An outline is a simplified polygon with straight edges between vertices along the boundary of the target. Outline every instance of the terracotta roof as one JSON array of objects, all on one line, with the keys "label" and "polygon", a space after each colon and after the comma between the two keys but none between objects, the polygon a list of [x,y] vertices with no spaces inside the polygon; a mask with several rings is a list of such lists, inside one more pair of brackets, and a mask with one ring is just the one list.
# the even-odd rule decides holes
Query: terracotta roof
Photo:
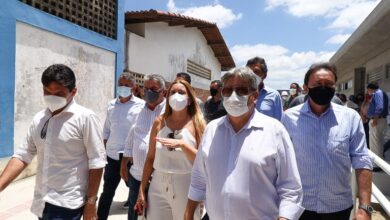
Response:
[{"label": "terracotta roof", "polygon": [[125,13],[125,24],[145,23],[152,22],[166,22],[170,26],[177,26],[182,25],[185,27],[197,27],[202,33],[206,39],[208,44],[213,51],[215,56],[219,61],[221,65],[222,70],[226,71],[231,68],[235,67],[235,63],[225,42],[216,24],[206,21],[174,13],[160,11],[154,10],[150,10],[146,11],[133,11]]}]

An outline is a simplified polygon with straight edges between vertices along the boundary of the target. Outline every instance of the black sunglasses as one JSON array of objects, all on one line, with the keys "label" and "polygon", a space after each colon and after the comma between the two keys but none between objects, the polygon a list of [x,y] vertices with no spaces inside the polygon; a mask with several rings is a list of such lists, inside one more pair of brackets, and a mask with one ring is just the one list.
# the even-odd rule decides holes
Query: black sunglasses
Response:
[{"label": "black sunglasses", "polygon": [[234,87],[236,88],[228,87],[224,87],[222,90],[222,95],[225,97],[230,97],[233,92],[234,91],[235,91],[237,95],[242,96],[248,95],[250,92],[249,87]]}]

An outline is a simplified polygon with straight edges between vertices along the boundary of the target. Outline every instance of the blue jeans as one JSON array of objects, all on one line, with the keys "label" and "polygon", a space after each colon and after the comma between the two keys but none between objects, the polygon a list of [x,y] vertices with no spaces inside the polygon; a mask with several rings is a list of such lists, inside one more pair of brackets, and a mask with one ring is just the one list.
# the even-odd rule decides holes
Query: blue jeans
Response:
[{"label": "blue jeans", "polygon": [[83,207],[76,209],[71,209],[58,206],[49,203],[45,203],[45,207],[43,213],[42,218],[39,218],[39,220],[80,220],[83,213]]},{"label": "blue jeans", "polygon": [[128,220],[137,220],[138,216],[136,212],[135,214],[134,207],[136,203],[139,191],[140,185],[141,182],[137,180],[130,174],[129,175],[128,181],[129,191],[129,203],[128,216]]},{"label": "blue jeans", "polygon": [[103,191],[101,195],[99,200],[97,212],[98,218],[100,220],[106,220],[108,217],[111,205],[117,188],[121,179],[120,172],[121,161],[121,157],[120,156],[120,160],[115,160],[109,157],[107,157],[107,163],[105,167],[104,174],[104,180]]}]

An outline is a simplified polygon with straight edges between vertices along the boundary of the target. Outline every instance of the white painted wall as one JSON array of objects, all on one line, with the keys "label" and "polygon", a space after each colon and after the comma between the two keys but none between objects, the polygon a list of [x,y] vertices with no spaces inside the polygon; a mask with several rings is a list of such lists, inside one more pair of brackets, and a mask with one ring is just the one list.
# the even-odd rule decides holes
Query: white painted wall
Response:
[{"label": "white painted wall", "polygon": [[69,66],[75,73],[76,77],[76,86],[78,89],[78,93],[75,99],[78,103],[91,109],[101,118],[102,123],[104,122],[106,109],[108,101],[113,98],[114,94],[115,78],[115,53],[99,48],[59,35],[28,25],[24,23],[18,22],[16,26],[16,52],[15,75],[15,109],[14,144],[15,148],[19,147],[25,136],[33,116],[39,111],[45,108],[43,101],[43,93],[41,81],[42,72],[49,66],[56,63],[62,63]]},{"label": "white painted wall", "polygon": [[390,79],[385,79],[386,75],[385,74],[386,69],[386,65],[390,64],[390,48],[389,48],[383,52],[382,53],[377,55],[374,59],[368,61],[365,66],[366,66],[366,71],[369,72],[374,69],[381,67],[383,72],[382,75],[383,81],[382,79],[379,83],[380,88],[381,88],[387,92],[390,92]]},{"label": "white painted wall", "polygon": [[[172,81],[176,78],[176,73],[186,71],[187,67],[187,58],[211,70],[211,80],[220,79],[221,73],[221,66],[200,30],[196,28],[186,28],[183,26],[168,26],[168,24],[161,22],[155,23],[145,23],[145,38],[130,32],[129,39],[129,48],[127,52],[129,57],[129,67],[131,71],[146,74],[162,74],[167,81]],[[192,86],[208,90],[210,81],[207,79],[193,75],[191,75],[192,79]]]}]

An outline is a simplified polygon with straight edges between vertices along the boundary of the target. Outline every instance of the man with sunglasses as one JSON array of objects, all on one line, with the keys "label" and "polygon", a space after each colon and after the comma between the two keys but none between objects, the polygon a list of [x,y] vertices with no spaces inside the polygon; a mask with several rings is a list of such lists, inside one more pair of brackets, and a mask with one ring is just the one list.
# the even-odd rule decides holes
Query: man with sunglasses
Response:
[{"label": "man with sunglasses", "polygon": [[48,108],[35,115],[29,129],[24,143],[15,153],[0,177],[0,191],[4,190],[9,184],[13,180],[23,171],[36,155],[38,160],[35,191],[31,211],[41,219],[75,220],[80,218],[87,219],[97,219],[96,208],[97,194],[103,170],[106,163],[106,158],[102,135],[102,127],[96,114],[90,110],[79,105],[73,99],[77,91],[75,75],[69,67],[61,64],[54,64],[46,69],[42,75],[44,101]]},{"label": "man with sunglasses", "polygon": [[223,76],[223,103],[227,112],[227,116],[213,120],[207,126],[193,166],[187,206],[185,216],[185,220],[193,220],[193,214],[199,202],[206,200],[206,208],[211,219],[262,219],[297,220],[304,210],[300,205],[302,201],[302,189],[292,144],[286,130],[280,122],[255,110],[255,103],[258,96],[258,87],[254,73],[248,68],[241,68],[230,71]]},{"label": "man with sunglasses", "polygon": [[[165,109],[165,79],[161,76],[156,74],[154,75],[149,75],[145,77],[144,86],[145,99],[146,103],[141,110],[135,123],[130,130],[126,139],[125,149],[121,166],[121,177],[127,182],[130,189],[129,194],[129,201],[128,220],[137,220],[137,214],[134,209],[138,195],[140,185],[145,161],[149,146],[149,141],[150,133],[153,123],[157,117],[163,113]],[[129,162],[133,164],[130,169],[130,175],[127,165]]]},{"label": "man with sunglasses", "polygon": [[351,181],[351,169],[355,169],[358,189],[359,207],[356,213],[356,220],[369,220],[374,209],[370,206],[372,174],[372,164],[367,149],[363,125],[360,116],[355,110],[330,102],[334,96],[337,77],[336,67],[329,62],[313,64],[306,73],[304,83],[308,90],[308,99],[305,103],[289,109],[285,111],[282,122],[289,133],[296,153],[298,167],[302,182],[303,190],[303,207],[306,209],[299,220],[348,220],[355,200],[352,196]]},{"label": "man with sunglasses", "polygon": [[248,59],[246,66],[250,68],[255,74],[259,92],[259,95],[256,102],[256,109],[260,112],[264,114],[274,118],[280,121],[282,117],[283,108],[282,104],[282,100],[280,95],[278,91],[264,85],[264,81],[267,76],[268,69],[266,63],[264,59],[259,57],[255,57],[249,60]]}]

